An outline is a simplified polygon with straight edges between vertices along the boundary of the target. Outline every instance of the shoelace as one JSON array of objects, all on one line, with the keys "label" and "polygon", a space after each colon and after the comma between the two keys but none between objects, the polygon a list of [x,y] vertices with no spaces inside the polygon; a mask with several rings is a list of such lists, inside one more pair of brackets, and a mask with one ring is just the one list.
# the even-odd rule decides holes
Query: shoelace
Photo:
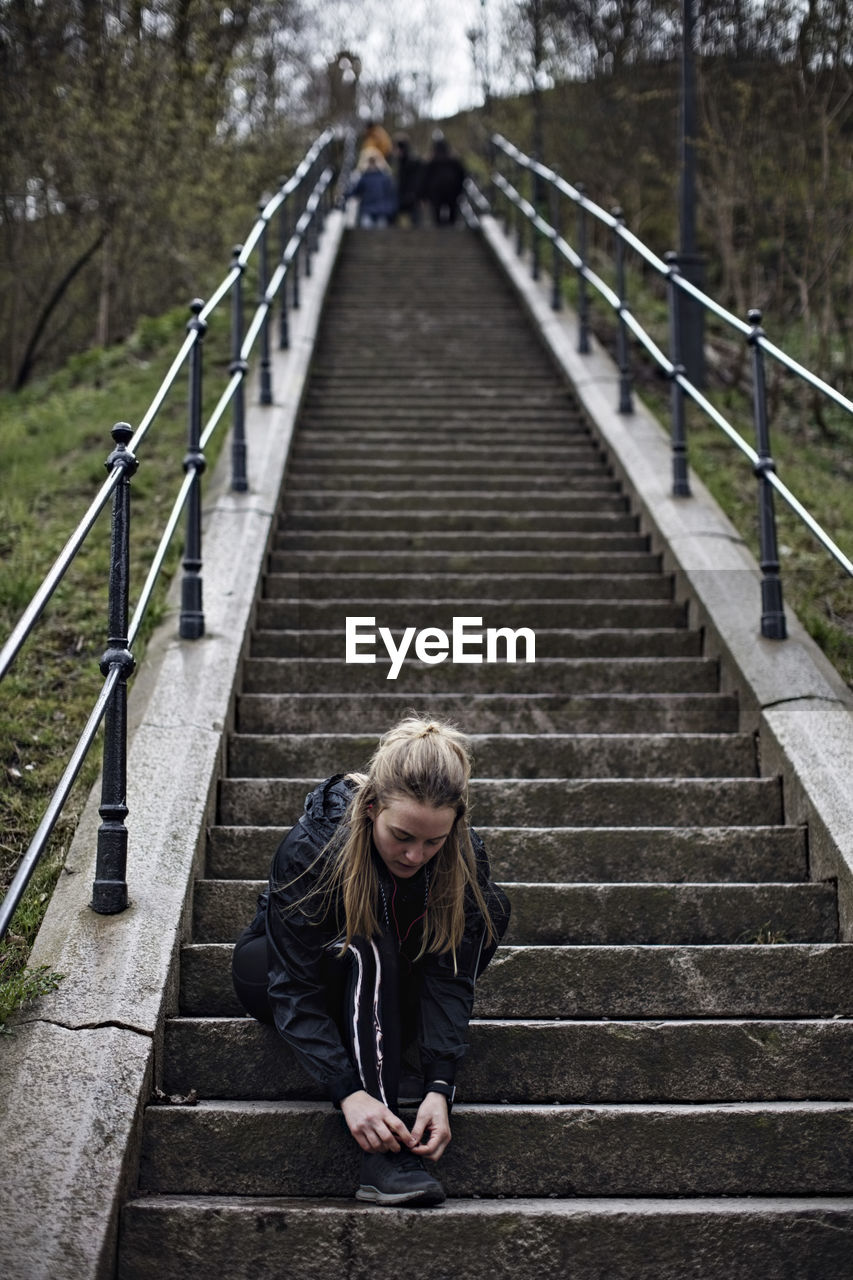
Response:
[{"label": "shoelace", "polygon": [[423,1171],[424,1167],[421,1158],[414,1155],[410,1151],[401,1150],[396,1162],[401,1170],[406,1171]]}]

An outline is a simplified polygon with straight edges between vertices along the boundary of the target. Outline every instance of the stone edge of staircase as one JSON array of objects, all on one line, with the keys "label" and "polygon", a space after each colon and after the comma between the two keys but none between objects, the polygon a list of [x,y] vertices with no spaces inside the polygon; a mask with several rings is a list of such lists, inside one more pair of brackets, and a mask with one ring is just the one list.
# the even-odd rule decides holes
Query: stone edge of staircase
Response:
[{"label": "stone edge of staircase", "polygon": [[570,307],[556,313],[550,306],[550,280],[545,272],[534,282],[526,262],[492,216],[481,218],[481,234],[545,340],[555,362],[571,380],[583,406],[608,449],[615,472],[635,494],[642,527],[676,578],[677,595],[689,601],[690,623],[706,630],[706,655],[720,658],[722,689],[737,691],[741,708],[741,730],[758,734],[762,773],[783,776],[787,823],[809,825],[809,860],[811,879],[838,879],[841,939],[853,942],[853,795],[842,762],[853,760],[853,693],[787,606],[788,640],[767,640],[760,636],[760,571],[753,555],[699,478],[691,471],[692,498],[674,498],[671,493],[671,458],[669,438],[659,421],[635,394],[633,414],[619,414],[619,370],[594,337],[588,355],[577,353],[577,317]]},{"label": "stone edge of staircase", "polygon": [[0,1232],[4,1240],[4,1274],[11,1280],[102,1280],[115,1274],[118,1213],[136,1174],[143,1108],[156,1078],[165,1019],[177,1007],[174,960],[189,924],[192,885],[203,851],[203,837],[214,803],[224,735],[233,715],[233,698],[292,435],[305,386],[317,327],[344,229],[344,214],[330,213],[309,276],[303,280],[300,310],[292,312],[290,350],[271,353],[274,405],[260,407],[254,386],[245,411],[250,491],[231,493],[229,441],[205,491],[203,584],[206,634],[193,643],[177,640],[180,574],[172,585],[167,619],[154,636],[130,692],[128,910],[116,916],[97,916],[89,909],[98,824],[99,785],[91,793],[29,961],[67,975],[57,990],[21,1015],[0,1045],[0,1186]]}]

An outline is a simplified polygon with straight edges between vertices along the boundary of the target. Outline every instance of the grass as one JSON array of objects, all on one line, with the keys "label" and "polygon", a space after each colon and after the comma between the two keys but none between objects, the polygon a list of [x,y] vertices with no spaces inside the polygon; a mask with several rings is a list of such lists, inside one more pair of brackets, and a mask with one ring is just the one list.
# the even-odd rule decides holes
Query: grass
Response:
[{"label": "grass", "polygon": [[[161,317],[142,320],[129,341],[115,348],[92,350],[70,360],[62,370],[19,393],[0,394],[0,456],[3,479],[0,494],[0,638],[4,641],[107,475],[104,463],[113,446],[110,429],[117,420],[139,423],[184,337],[188,312],[183,307]],[[108,507],[98,519],[85,544],[0,687],[0,891],[2,897],[38,825],[88,717],[103,681],[98,665],[106,646],[110,522]],[[139,468],[131,483],[131,611],[183,476],[187,428],[186,373],[180,377],[139,448]],[[75,830],[82,807],[101,766],[97,741],[86,762],[0,949],[0,1023],[21,1002],[46,989],[59,976],[25,970],[27,957]],[[205,407],[209,412],[227,380],[228,350],[227,316],[213,317],[204,341]],[[180,531],[134,650],[138,663],[152,629],[163,615],[166,588],[178,562],[182,535]],[[227,414],[205,455],[212,466],[227,429]]]},{"label": "grass", "polygon": [[[766,363],[767,394],[771,449],[779,477],[849,558],[853,548],[853,417],[821,396],[819,400],[802,382],[768,357]],[[783,593],[786,606],[791,608],[849,686],[853,687],[853,581],[779,495],[774,495]],[[714,422],[689,401],[685,403],[689,461],[755,555],[759,556],[757,483],[749,461]],[[714,358],[708,362],[706,397],[750,445],[755,445],[748,357],[709,325],[705,345]],[[665,353],[669,351],[667,309],[656,278],[650,282],[631,272],[628,291],[633,312]],[[629,341],[633,380],[640,395],[667,428],[670,420],[670,388],[651,359],[633,338]],[[616,351],[616,323],[610,309],[595,294],[590,315],[591,329],[613,356]],[[772,341],[808,367],[799,330],[792,325],[785,334],[768,333]],[[566,294],[571,304],[576,305],[576,288],[572,272],[566,276]],[[596,262],[596,268],[606,277],[605,264]],[[765,316],[765,328],[773,319]]]},{"label": "grass", "polygon": [[[840,426],[835,437],[826,437],[804,417],[799,417],[795,397],[788,393],[779,397],[771,435],[771,446],[779,477],[847,555],[853,547],[853,488],[850,483],[853,464],[853,422]],[[847,683],[853,687],[853,582],[793,511],[776,495],[777,532],[784,598]],[[691,463],[757,556],[757,483],[747,460],[728,443],[720,430],[693,411],[689,417],[688,444]],[[741,433],[749,440],[750,407],[744,393],[712,390],[711,396],[730,420],[741,424]]]},{"label": "grass", "polygon": [[0,1034],[10,1034],[7,1024],[9,1019],[14,1012],[49,992],[55,990],[65,975],[50,971],[49,967],[44,965],[32,969],[19,967],[15,961],[14,952],[0,959]]},{"label": "grass", "polygon": [[[771,448],[779,477],[845,553],[850,554],[853,543],[853,421],[838,421],[834,434],[826,436],[809,415],[800,412],[796,389],[778,390],[771,420]],[[849,686],[853,687],[853,581],[786,503],[774,494],[781,577],[785,602],[795,613]],[[714,424],[690,404],[687,419],[688,460],[748,544],[755,557],[759,557],[757,482],[750,463]],[[720,386],[712,376],[706,395],[749,443],[753,443],[750,396],[743,390]],[[641,386],[641,393],[665,424],[669,416],[669,398],[658,386]]]}]

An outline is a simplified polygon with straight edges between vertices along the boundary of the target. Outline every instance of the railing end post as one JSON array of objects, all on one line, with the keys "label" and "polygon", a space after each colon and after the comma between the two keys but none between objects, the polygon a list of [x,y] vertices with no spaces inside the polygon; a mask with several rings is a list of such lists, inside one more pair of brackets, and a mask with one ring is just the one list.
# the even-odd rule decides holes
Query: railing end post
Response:
[{"label": "railing end post", "polygon": [[203,637],[205,629],[205,622],[202,604],[202,580],[197,570],[189,569],[182,581],[181,602],[181,610],[179,622],[179,635],[181,639],[196,640]]},{"label": "railing end post", "polygon": [[[93,881],[91,907],[97,914],[106,915],[119,914],[129,906],[129,901],[126,881],[122,878],[116,879],[97,878]],[[127,834],[126,828],[122,826],[120,830],[124,833],[123,848],[121,858],[126,864]]]},{"label": "railing end post", "polygon": [[[765,581],[762,585],[762,603],[761,634],[763,638],[774,640],[784,640],[788,638],[787,633],[786,619],[781,596],[781,585],[777,579],[775,583]],[[770,587],[779,587],[778,592],[764,590]]]}]

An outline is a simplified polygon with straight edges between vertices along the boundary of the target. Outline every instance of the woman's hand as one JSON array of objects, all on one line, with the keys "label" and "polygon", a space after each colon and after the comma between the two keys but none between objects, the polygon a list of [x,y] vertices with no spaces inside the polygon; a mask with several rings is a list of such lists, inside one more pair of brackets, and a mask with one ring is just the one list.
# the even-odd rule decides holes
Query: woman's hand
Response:
[{"label": "woman's hand", "polygon": [[[420,1105],[411,1135],[414,1142],[412,1149],[415,1154],[436,1161],[447,1147],[451,1139],[447,1101],[444,1095],[434,1092],[428,1092]],[[428,1141],[422,1141],[426,1133]]]},{"label": "woman's hand", "polygon": [[362,1089],[349,1095],[340,1102],[341,1110],[352,1135],[360,1147],[366,1152],[399,1151],[401,1146],[408,1148],[415,1146],[415,1140],[401,1119],[379,1100]]}]

